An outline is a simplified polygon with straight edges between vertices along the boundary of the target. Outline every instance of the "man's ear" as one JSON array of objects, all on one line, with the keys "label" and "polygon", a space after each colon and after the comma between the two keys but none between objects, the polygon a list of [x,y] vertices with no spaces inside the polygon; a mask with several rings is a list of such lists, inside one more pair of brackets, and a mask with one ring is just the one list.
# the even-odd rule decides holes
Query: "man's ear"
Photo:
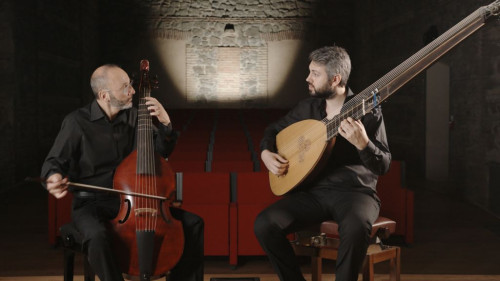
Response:
[{"label": "man's ear", "polygon": [[340,84],[341,80],[341,75],[339,74],[337,74],[332,77],[330,82],[331,88],[333,88],[338,85]]},{"label": "man's ear", "polygon": [[100,90],[98,93],[98,95],[99,99],[103,101],[107,101],[108,97],[109,98],[108,94],[109,96],[109,91],[105,90]]}]

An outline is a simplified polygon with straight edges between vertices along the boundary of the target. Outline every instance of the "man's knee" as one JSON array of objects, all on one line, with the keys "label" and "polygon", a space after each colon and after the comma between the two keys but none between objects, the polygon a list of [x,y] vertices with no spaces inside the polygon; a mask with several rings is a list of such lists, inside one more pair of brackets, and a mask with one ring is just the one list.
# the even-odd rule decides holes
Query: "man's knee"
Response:
[{"label": "man's knee", "polygon": [[360,241],[364,241],[369,242],[370,234],[371,230],[371,226],[369,222],[361,220],[355,220],[353,219],[348,222],[342,223],[339,227],[339,233],[342,239],[346,242],[359,243]]},{"label": "man's knee", "polygon": [[199,216],[195,214],[191,213],[187,213],[183,221],[183,224],[186,229],[191,229],[192,231],[196,230],[199,231],[203,231],[204,229],[204,219]]},{"label": "man's knee", "polygon": [[194,229],[203,230],[204,228],[204,222],[203,218],[202,218],[196,214],[186,211],[182,209],[176,208],[171,207],[170,210],[172,217],[177,220],[181,221],[184,229],[187,230],[196,230]]},{"label": "man's knee", "polygon": [[258,238],[266,236],[272,229],[273,223],[268,214],[268,213],[263,211],[257,215],[254,225],[254,232],[257,237]]},{"label": "man's knee", "polygon": [[110,240],[107,231],[101,230],[103,231],[95,231],[90,234],[87,240],[87,247],[89,252],[98,251],[102,249],[110,248],[109,247],[109,242]]}]

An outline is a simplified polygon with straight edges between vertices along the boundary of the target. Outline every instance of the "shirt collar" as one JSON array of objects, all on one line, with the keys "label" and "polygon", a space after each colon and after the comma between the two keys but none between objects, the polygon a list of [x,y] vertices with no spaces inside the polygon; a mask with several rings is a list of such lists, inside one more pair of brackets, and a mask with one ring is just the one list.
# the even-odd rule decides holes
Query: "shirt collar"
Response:
[{"label": "shirt collar", "polygon": [[[108,120],[107,116],[99,105],[96,99],[95,98],[91,105],[90,112],[90,121],[95,121],[104,118]],[[126,111],[129,111],[127,110],[122,110],[118,113],[117,117],[110,123],[116,123],[121,122],[126,123],[127,121],[127,116]]]},{"label": "shirt collar", "polygon": [[105,117],[105,115],[103,111],[100,107],[96,99],[94,99],[91,105],[90,110],[90,121],[95,121]]},{"label": "shirt collar", "polygon": [[354,95],[354,94],[351,89],[352,88],[346,87],[348,92],[347,93],[347,97],[355,96]]},{"label": "shirt collar", "polygon": [[[348,87],[346,87],[347,93],[346,97],[344,101],[344,104],[352,98],[354,97],[354,94],[352,90]],[[321,99],[320,105],[320,109],[323,113],[324,116],[322,117],[323,119],[326,115],[326,99]]]},{"label": "shirt collar", "polygon": [[346,87],[347,93],[346,97],[344,101],[344,104],[348,101],[354,97],[354,94],[350,88]]}]

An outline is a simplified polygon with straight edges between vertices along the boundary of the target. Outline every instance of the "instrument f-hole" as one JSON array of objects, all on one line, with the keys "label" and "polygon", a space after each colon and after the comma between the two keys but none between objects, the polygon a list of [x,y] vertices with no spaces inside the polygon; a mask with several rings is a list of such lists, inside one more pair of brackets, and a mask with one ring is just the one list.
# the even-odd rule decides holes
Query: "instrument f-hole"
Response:
[{"label": "instrument f-hole", "polygon": [[128,219],[130,214],[131,208],[131,203],[129,199],[125,199],[124,202],[127,203],[128,207],[127,208],[127,212],[124,218],[118,221],[121,224],[125,223]]}]

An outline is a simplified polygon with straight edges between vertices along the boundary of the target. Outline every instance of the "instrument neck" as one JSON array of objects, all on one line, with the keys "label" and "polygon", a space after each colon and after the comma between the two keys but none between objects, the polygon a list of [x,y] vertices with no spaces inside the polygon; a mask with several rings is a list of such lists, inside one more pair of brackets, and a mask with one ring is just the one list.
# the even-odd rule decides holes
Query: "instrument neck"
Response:
[{"label": "instrument neck", "polygon": [[371,111],[401,87],[441,57],[456,45],[483,26],[485,22],[489,17],[498,15],[500,10],[500,0],[498,0],[489,5],[481,7],[475,11],[416,53],[347,102],[341,112],[331,120],[325,119],[321,120],[327,125],[327,141],[337,136],[340,122],[348,117],[358,120]]},{"label": "instrument neck", "polygon": [[141,78],[139,86],[139,97],[137,129],[137,174],[145,174],[154,175],[154,153],[153,130],[152,118],[147,107],[145,98],[151,96],[151,87],[147,72],[143,71],[141,74]]}]

